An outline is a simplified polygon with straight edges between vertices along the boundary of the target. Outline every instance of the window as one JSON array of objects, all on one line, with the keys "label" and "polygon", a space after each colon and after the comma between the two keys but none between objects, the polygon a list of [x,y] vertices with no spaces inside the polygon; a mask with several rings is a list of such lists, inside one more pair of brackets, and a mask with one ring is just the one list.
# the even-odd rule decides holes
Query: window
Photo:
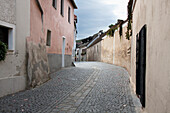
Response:
[{"label": "window", "polygon": [[68,7],[68,22],[71,23],[70,21],[71,15],[71,9],[72,8]]},{"label": "window", "polygon": [[61,12],[60,12],[63,17],[64,15],[64,0],[61,0]]},{"label": "window", "polygon": [[53,4],[52,4],[55,9],[57,9],[57,0],[53,0]]},{"label": "window", "polygon": [[6,44],[7,46],[8,44],[8,28],[0,26],[0,41]]},{"label": "window", "polygon": [[49,30],[47,30],[47,39],[46,44],[47,46],[51,46],[51,31]]},{"label": "window", "polygon": [[11,24],[5,23],[4,23],[0,25],[0,41],[1,41],[7,45],[8,50],[14,50],[15,45],[14,41],[15,35],[14,29],[15,31],[15,26]]},{"label": "window", "polygon": [[41,19],[43,25],[43,13],[41,13]]}]

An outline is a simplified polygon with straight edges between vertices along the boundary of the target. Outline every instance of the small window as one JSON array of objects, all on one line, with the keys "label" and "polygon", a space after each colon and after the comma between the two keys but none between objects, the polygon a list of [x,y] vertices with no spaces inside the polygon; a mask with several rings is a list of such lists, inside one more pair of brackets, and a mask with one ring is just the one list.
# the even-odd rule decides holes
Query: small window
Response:
[{"label": "small window", "polygon": [[63,17],[64,15],[64,0],[61,0],[61,12],[60,12]]},{"label": "small window", "polygon": [[51,31],[49,30],[47,30],[47,39],[46,44],[47,46],[51,46]]},{"label": "small window", "polygon": [[68,22],[71,23],[70,21],[71,15],[71,9],[72,8],[68,7]]},{"label": "small window", "polygon": [[43,25],[43,13],[41,13],[41,19]]},{"label": "small window", "polygon": [[53,0],[53,4],[52,4],[55,9],[57,9],[57,0]]}]

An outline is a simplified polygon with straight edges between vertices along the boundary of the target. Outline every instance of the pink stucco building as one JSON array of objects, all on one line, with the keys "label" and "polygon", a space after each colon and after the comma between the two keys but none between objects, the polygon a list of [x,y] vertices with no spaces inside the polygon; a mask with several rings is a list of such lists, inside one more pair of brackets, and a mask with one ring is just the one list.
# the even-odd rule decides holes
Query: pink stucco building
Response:
[{"label": "pink stucco building", "polygon": [[78,9],[74,1],[75,0],[1,0],[0,3],[0,41],[8,45],[8,50],[5,61],[0,61],[0,67],[1,71],[0,76],[0,97],[9,94],[17,92],[23,90],[27,87],[34,87],[43,83],[49,80],[49,73],[53,72],[62,67],[68,66],[72,65],[72,49],[74,49],[75,31],[74,9]]},{"label": "pink stucco building", "polygon": [[27,41],[31,42],[30,41],[36,44],[43,43],[47,44],[46,45],[46,49],[48,54],[48,58],[50,70],[50,72],[52,72],[62,67],[69,66],[72,64],[72,53],[74,37],[74,9],[77,9],[77,7],[74,1],[75,0],[31,0],[31,10],[30,14],[31,14],[30,18],[31,24],[31,34]]}]

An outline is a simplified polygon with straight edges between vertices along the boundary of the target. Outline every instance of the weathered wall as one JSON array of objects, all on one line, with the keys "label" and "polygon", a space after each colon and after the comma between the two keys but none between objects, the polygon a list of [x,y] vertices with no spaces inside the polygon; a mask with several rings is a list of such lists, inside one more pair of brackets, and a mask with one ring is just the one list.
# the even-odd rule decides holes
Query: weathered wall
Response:
[{"label": "weathered wall", "polygon": [[13,24],[16,24],[16,0],[1,0],[0,3],[0,20],[6,22]]},{"label": "weathered wall", "polygon": [[115,36],[114,34],[115,41],[114,45],[115,44],[114,48],[115,46],[114,64],[116,65],[118,65],[127,69],[130,74],[131,62],[131,52],[130,54],[131,46],[131,41],[126,39],[126,35],[125,34],[127,30],[126,31],[127,27],[128,26],[124,26],[123,29],[121,38],[120,39],[119,30],[115,31]]},{"label": "weathered wall", "polygon": [[13,37],[14,45],[14,50],[15,51],[11,52],[8,51],[7,56],[5,60],[0,62],[0,71],[1,69],[0,76],[0,97],[5,95],[17,92],[21,90],[24,90],[26,86],[26,37],[30,36],[30,0],[1,0],[0,7],[1,12],[0,13],[0,25],[5,22],[4,26],[5,25],[9,25],[12,26],[14,35]]},{"label": "weathered wall", "polygon": [[132,80],[134,84],[134,88],[135,87],[136,75],[136,36],[144,25],[146,24],[147,28],[147,40],[146,61],[146,107],[144,110],[149,113],[169,113],[170,111],[170,62],[170,50],[169,52],[170,44],[170,37],[169,39],[170,33],[170,25],[168,21],[169,21],[170,15],[170,1],[168,0],[137,0],[133,15],[133,28],[132,49],[132,64],[131,68]]},{"label": "weathered wall", "polygon": [[87,61],[101,61],[101,42],[98,43],[87,49]]},{"label": "weathered wall", "polygon": [[103,38],[105,39],[101,41],[101,61],[107,63],[113,64],[113,48],[114,38],[109,36],[105,37],[107,38]]},{"label": "weathered wall", "polygon": [[46,23],[45,22],[44,18],[42,23],[41,17],[41,13],[36,2],[36,0],[32,0],[31,2],[30,0],[30,8],[31,6],[30,13],[30,37],[27,38],[27,65],[28,83],[29,87],[34,87],[38,85],[40,85],[48,80],[49,80],[49,66],[47,54],[46,45],[46,37],[47,35],[44,23]]},{"label": "weathered wall", "polygon": [[28,64],[27,68],[28,80],[28,84],[30,87],[34,87],[38,85],[40,85],[47,81],[48,79],[49,81],[49,68],[47,55],[46,50],[46,46],[43,44],[39,43],[39,45],[38,45],[34,43],[28,42],[27,45],[27,52]]}]

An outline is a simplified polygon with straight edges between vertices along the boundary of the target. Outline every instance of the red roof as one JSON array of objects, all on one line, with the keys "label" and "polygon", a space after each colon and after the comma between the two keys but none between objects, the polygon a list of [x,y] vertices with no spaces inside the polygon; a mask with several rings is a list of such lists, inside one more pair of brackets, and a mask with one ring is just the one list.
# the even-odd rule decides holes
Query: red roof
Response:
[{"label": "red roof", "polygon": [[74,19],[77,19],[77,17],[78,16],[74,15]]},{"label": "red roof", "polygon": [[77,24],[77,17],[78,16],[74,15],[74,19],[76,22]]}]

